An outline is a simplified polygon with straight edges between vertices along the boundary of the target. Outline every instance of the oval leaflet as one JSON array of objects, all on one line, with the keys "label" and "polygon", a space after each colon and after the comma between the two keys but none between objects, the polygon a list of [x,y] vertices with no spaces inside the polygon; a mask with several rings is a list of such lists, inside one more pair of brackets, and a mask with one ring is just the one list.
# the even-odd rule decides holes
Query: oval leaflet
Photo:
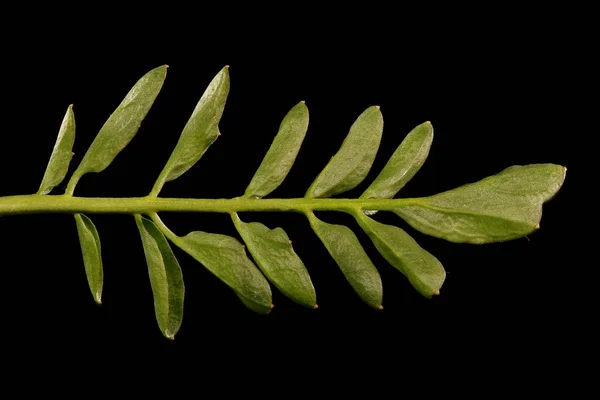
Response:
[{"label": "oval leaflet", "polygon": [[135,215],[136,222],[142,241],[150,280],[153,293],[156,318],[161,331],[166,338],[173,339],[181,325],[183,314],[184,295],[185,291],[181,268],[165,237],[151,220]]},{"label": "oval leaflet", "polygon": [[102,290],[103,286],[103,267],[102,263],[100,239],[96,228],[92,221],[84,214],[74,214],[85,268],[88,284],[95,301],[101,305]]},{"label": "oval leaflet", "polygon": [[283,229],[279,228],[271,229],[258,222],[244,223],[235,212],[232,218],[237,229],[256,263],[269,280],[285,295],[297,303],[310,308],[317,308],[315,290],[307,270],[299,256],[294,252],[291,241]]},{"label": "oval leaflet", "polygon": [[69,165],[73,155],[72,150],[75,137],[75,118],[71,104],[67,110],[60,127],[58,136],[46,170],[37,194],[48,194],[55,187],[63,181],[68,171]]},{"label": "oval leaflet", "polygon": [[126,147],[136,134],[143,120],[150,109],[162,87],[166,76],[167,66],[163,65],[152,70],[143,76],[134,86],[107,120],[88,149],[79,165],[73,174],[67,188],[67,193],[72,194],[78,181],[83,175],[93,172],[100,172],[109,166],[117,155]]},{"label": "oval leaflet", "polygon": [[381,112],[378,106],[373,106],[364,111],[357,119],[352,126],[349,133],[343,142],[340,148],[309,188],[305,196],[309,198],[316,197],[330,197],[352,189],[361,183],[370,170],[378,150],[383,128],[383,120]]},{"label": "oval leaflet", "polygon": [[361,245],[358,239],[351,229],[343,225],[339,225],[326,223],[318,219],[313,213],[308,213],[308,218],[312,228],[324,245],[343,273],[347,280],[362,300],[371,307],[375,309],[382,309],[382,302],[383,292],[381,278],[379,273]]},{"label": "oval leaflet", "polygon": [[309,118],[308,109],[304,102],[300,102],[288,112],[281,124],[278,132],[271,146],[247,188],[244,195],[247,197],[261,198],[267,195],[277,188],[283,181],[289,172],[296,158],[307,131]]}]

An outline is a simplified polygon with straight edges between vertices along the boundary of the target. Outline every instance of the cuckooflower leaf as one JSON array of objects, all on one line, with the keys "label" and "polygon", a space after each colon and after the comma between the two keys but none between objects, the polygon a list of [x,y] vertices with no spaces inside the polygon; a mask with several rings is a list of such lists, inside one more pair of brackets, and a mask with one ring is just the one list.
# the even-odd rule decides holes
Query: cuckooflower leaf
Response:
[{"label": "cuckooflower leaf", "polygon": [[72,150],[75,137],[75,118],[71,104],[67,110],[60,127],[58,136],[43,178],[41,184],[37,193],[42,195],[50,193],[52,189],[61,183],[65,177],[68,171],[69,165],[73,155]]},{"label": "cuckooflower leaf", "polygon": [[371,168],[380,144],[383,128],[383,118],[378,106],[373,106],[364,111],[353,124],[348,134],[337,153],[331,159],[309,188],[305,196],[309,198],[316,197],[329,197],[352,189],[361,183]]},{"label": "cuckooflower leaf", "polygon": [[[379,175],[358,199],[329,198],[357,187],[370,171],[381,140],[383,120],[379,107],[370,107],[357,118],[339,149],[312,183],[303,198],[263,199],[282,183],[294,163],[307,131],[309,112],[302,101],[286,114],[268,151],[242,197],[227,199],[159,198],[158,194],[166,182],[176,179],[192,167],[219,135],[219,124],[229,92],[229,74],[226,66],[215,76],[200,99],[185,126],[176,146],[148,196],[142,197],[75,197],[72,192],[83,174],[103,171],[133,138],[163,85],[167,66],[161,66],[149,72],[138,81],[105,123],[72,176],[63,196],[47,196],[64,178],[69,168],[75,134],[75,120],[71,106],[67,111],[37,194],[0,196],[0,216],[39,213],[72,213],[75,218],[88,284],[96,302],[101,303],[103,284],[103,267],[99,235],[93,223],[84,213],[112,213],[133,215],[140,232],[153,293],[156,318],[163,335],[172,339],[181,327],[185,289],[181,270],[167,239],[185,251],[231,288],[245,306],[258,313],[268,314],[273,306],[269,279],[287,296],[303,306],[316,307],[315,290],[303,262],[294,251],[286,232],[279,228],[271,229],[257,222],[245,223],[238,218],[238,212],[296,212],[306,214],[311,226],[358,295],[372,308],[382,309],[382,279],[353,231],[346,226],[329,224],[318,219],[312,212],[334,211],[351,213],[387,261],[404,274],[418,292],[427,297],[439,294],[446,273],[440,262],[402,229],[375,221],[368,216],[381,210],[392,211],[421,232],[456,242],[479,243],[498,242],[521,237],[539,228],[543,204],[559,191],[564,181],[566,168],[551,163],[511,167],[493,176],[430,197],[392,199],[419,170],[427,157],[433,138],[433,129],[428,122],[415,127],[396,149]],[[244,246],[233,237],[195,231],[183,237],[176,236],[160,219],[159,212],[213,212],[230,214],[258,267],[251,261]]]},{"label": "cuckooflower leaf", "polygon": [[428,299],[438,293],[445,279],[445,272],[441,263],[431,254],[419,246],[417,242],[401,228],[380,223],[358,212],[355,216],[360,225],[370,238],[378,250],[389,263],[405,275],[416,290]]},{"label": "cuckooflower leaf", "polygon": [[163,65],[152,70],[143,76],[133,87],[105,123],[90,146],[72,177],[69,185],[72,190],[80,177],[87,173],[94,172],[101,172],[111,164],[114,159],[127,145],[135,135],[161,89],[166,76],[167,66]]},{"label": "cuckooflower leaf", "polygon": [[425,161],[429,153],[433,138],[433,128],[430,122],[425,122],[412,130],[402,142],[390,158],[388,162],[377,177],[359,198],[393,198],[398,191],[417,173]]},{"label": "cuckooflower leaf", "polygon": [[454,242],[464,242],[478,244],[510,240],[524,236],[539,228],[542,212],[542,204],[554,196],[563,184],[566,168],[552,164],[533,164],[525,166],[514,166],[483,180],[432,196],[419,199],[417,203],[396,208],[394,212],[416,229],[424,233]]},{"label": "cuckooflower leaf", "polygon": [[304,102],[300,102],[288,112],[280,125],[279,130],[272,144],[246,190],[244,196],[249,197],[260,198],[267,195],[277,188],[283,181],[289,172],[296,158],[305,136],[308,126],[309,116],[308,109]]},{"label": "cuckooflower leaf", "polygon": [[74,214],[81,248],[83,257],[84,265],[89,286],[95,301],[99,304],[101,304],[103,281],[103,268],[101,254],[101,249],[99,236],[96,227],[86,215],[82,214]]},{"label": "cuckooflower leaf", "polygon": [[270,312],[272,305],[272,296],[270,287],[267,281],[258,269],[247,256],[243,245],[234,238],[225,235],[194,231],[183,237],[176,238],[175,244],[202,264],[211,272],[236,292],[237,296],[243,299],[244,304],[254,311],[265,314]]},{"label": "cuckooflower leaf", "polygon": [[212,80],[200,99],[184,128],[177,144],[155,184],[150,195],[158,195],[164,184],[177,178],[190,169],[202,156],[211,144],[216,140],[219,135],[218,125],[224,109],[230,86],[228,67],[227,65]]},{"label": "cuckooflower leaf", "polygon": [[361,245],[358,239],[351,229],[345,226],[326,223],[318,219],[313,213],[307,214],[311,227],[323,243],[330,254],[336,262],[350,284],[361,299],[371,307],[377,309],[382,309],[382,281],[379,273]]},{"label": "cuckooflower leaf", "polygon": [[259,222],[244,223],[235,212],[232,217],[234,223],[256,263],[269,280],[285,295],[294,301],[309,308],[316,308],[316,297],[315,290],[307,270],[299,256],[294,252],[291,241],[285,231],[281,228],[270,229]]},{"label": "cuckooflower leaf", "polygon": [[184,294],[185,290],[181,268],[165,237],[151,220],[135,215],[135,220],[141,236],[153,294],[156,318],[160,329],[166,338],[173,339],[180,328],[183,316]]}]

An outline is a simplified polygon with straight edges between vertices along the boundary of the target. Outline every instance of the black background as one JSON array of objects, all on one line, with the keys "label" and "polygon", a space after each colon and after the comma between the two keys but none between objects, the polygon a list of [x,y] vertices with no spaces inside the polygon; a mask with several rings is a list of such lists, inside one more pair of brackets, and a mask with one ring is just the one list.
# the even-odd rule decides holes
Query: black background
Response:
[{"label": "black background", "polygon": [[[73,102],[78,127],[71,172],[108,116],[139,77],[158,65],[169,64],[166,84],[134,140],[103,173],[84,176],[75,193],[81,196],[143,196],[150,190],[203,90],[223,65],[230,65],[231,90],[220,127],[222,135],[190,172],[166,186],[161,196],[211,198],[242,195],[286,112],[301,99],[310,109],[309,131],[292,171],[271,197],[300,197],[342,142],[353,120],[367,107],[380,104],[384,117],[384,134],[377,160],[367,179],[346,197],[357,197],[370,183],[409,130],[428,119],[434,125],[435,137],[427,163],[399,195],[405,197],[429,195],[489,176],[511,165],[547,162],[570,166],[570,138],[581,117],[573,105],[584,82],[580,69],[585,49],[583,35],[560,10],[538,14],[484,12],[476,18],[454,19],[440,12],[440,24],[424,14],[389,14],[387,10],[358,10],[354,15],[284,12],[278,18],[248,19],[245,11],[233,8],[228,12],[193,14],[180,21],[169,15],[119,17],[89,14],[45,24],[26,20],[3,33],[3,126],[0,152],[1,196],[36,192],[66,108]],[[139,235],[131,216],[91,215],[101,236],[105,273],[103,306],[96,306],[87,287],[74,220],[65,214],[1,217],[3,334],[7,336],[5,354],[19,354],[14,359],[39,361],[72,353],[116,362],[133,354],[200,355],[198,362],[248,360],[266,362],[265,373],[295,364],[308,369],[343,360],[369,359],[372,371],[381,368],[383,358],[398,362],[411,353],[420,354],[426,363],[450,369],[451,359],[440,355],[448,350],[457,355],[545,364],[570,351],[558,345],[548,352],[549,343],[560,343],[559,327],[575,319],[566,292],[582,282],[575,274],[565,274],[570,213],[566,205],[573,172],[571,167],[563,190],[545,206],[540,230],[528,238],[483,246],[452,244],[417,233],[395,216],[379,213],[375,219],[404,227],[444,264],[448,275],[439,297],[424,300],[379,254],[349,216],[323,212],[323,220],[351,225],[379,270],[384,284],[384,311],[376,312],[361,303],[301,215],[247,213],[244,218],[285,228],[313,278],[320,309],[302,309],[274,290],[275,310],[268,316],[254,315],[243,307],[231,291],[181,250],[175,249],[183,270],[186,286],[185,319],[175,341],[164,340],[155,321],[151,291]],[[227,216],[215,214],[164,214],[164,221],[179,235],[197,229],[238,236]]]}]

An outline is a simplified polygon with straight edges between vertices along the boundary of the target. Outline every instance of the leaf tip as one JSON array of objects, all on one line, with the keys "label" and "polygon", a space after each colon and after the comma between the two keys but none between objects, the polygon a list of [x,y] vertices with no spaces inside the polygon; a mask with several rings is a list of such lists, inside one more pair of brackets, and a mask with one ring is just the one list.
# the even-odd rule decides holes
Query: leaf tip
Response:
[{"label": "leaf tip", "polygon": [[319,308],[318,304],[315,303],[314,307],[313,305],[313,309],[318,309]]},{"label": "leaf tip", "polygon": [[374,107],[378,110],[380,110],[380,105],[375,105]]},{"label": "leaf tip", "polygon": [[305,101],[303,100],[301,100],[300,103],[305,104]]},{"label": "leaf tip", "polygon": [[224,68],[225,69],[227,70],[231,67],[229,65],[225,65]]},{"label": "leaf tip", "polygon": [[385,308],[380,304],[376,309],[381,311],[382,310]]},{"label": "leaf tip", "polygon": [[270,305],[270,309],[272,309],[276,306],[275,305],[271,303]]},{"label": "leaf tip", "polygon": [[100,288],[96,290],[94,294],[94,299],[97,304],[102,304],[102,292],[101,288]]},{"label": "leaf tip", "polygon": [[440,290],[439,289],[435,291],[434,290],[433,295],[437,296],[440,295]]},{"label": "leaf tip", "polygon": [[171,331],[167,329],[164,333],[165,337],[170,340],[173,341],[175,340],[175,335]]},{"label": "leaf tip", "polygon": [[163,80],[166,75],[167,69],[169,67],[167,64],[163,64],[153,69],[154,70],[149,71],[149,73],[159,73],[163,78]]},{"label": "leaf tip", "polygon": [[540,224],[538,223],[537,223],[534,228],[536,230],[538,230],[540,228]]}]

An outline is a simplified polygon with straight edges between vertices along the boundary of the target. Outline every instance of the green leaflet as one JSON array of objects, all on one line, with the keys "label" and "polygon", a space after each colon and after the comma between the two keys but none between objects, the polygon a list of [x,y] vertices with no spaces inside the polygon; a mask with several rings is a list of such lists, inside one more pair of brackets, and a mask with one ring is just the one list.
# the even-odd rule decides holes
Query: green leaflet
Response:
[{"label": "green leaflet", "polygon": [[227,65],[212,80],[199,101],[184,128],[177,144],[155,184],[151,192],[151,196],[157,196],[165,183],[176,179],[192,167],[202,156],[211,144],[216,140],[219,135],[218,125],[224,109],[230,86],[228,67]]},{"label": "green leaflet", "polygon": [[420,199],[418,204],[398,208],[393,211],[415,228],[424,233],[454,242],[463,242],[479,244],[514,239],[527,235],[538,228],[542,213],[542,204],[553,196],[560,188],[564,180],[566,169],[561,166],[550,164],[533,164],[525,166],[513,166],[495,175],[462,187],[432,196]]},{"label": "green leaflet", "polygon": [[234,223],[256,263],[269,280],[287,297],[300,304],[310,308],[317,308],[315,290],[307,270],[299,256],[294,252],[291,241],[285,231],[281,228],[270,229],[264,225],[256,222],[248,223],[243,222],[235,212],[232,217]]},{"label": "green leaflet", "polygon": [[371,307],[377,309],[382,309],[382,284],[380,275],[358,240],[356,236],[351,229],[345,226],[326,223],[320,220],[312,213],[307,213],[311,227],[323,243],[340,268],[346,278],[360,298]]},{"label": "green leaflet", "polygon": [[254,311],[265,314],[270,312],[272,305],[271,289],[267,281],[258,269],[247,256],[243,245],[234,238],[224,235],[195,231],[183,237],[176,237],[174,243],[202,264],[211,272],[235,291],[238,296],[243,299],[244,304]]},{"label": "green leaflet", "polygon": [[433,128],[430,122],[425,122],[412,130],[402,142],[390,158],[388,162],[374,181],[365,191],[360,198],[393,198],[398,191],[417,173],[425,161],[429,153],[433,138]]},{"label": "green leaflet", "polygon": [[445,271],[440,262],[431,254],[419,246],[417,242],[401,228],[380,223],[360,213],[354,215],[360,225],[386,260],[407,277],[415,289],[428,298],[438,294],[445,279]]},{"label": "green leaflet", "polygon": [[340,148],[323,170],[317,177],[308,190],[305,197],[329,197],[352,189],[362,182],[371,168],[379,146],[383,129],[383,118],[378,106],[372,106],[363,112],[354,123]]},{"label": "green leaflet", "polygon": [[153,294],[156,318],[160,329],[165,337],[173,340],[180,327],[183,316],[184,294],[185,290],[181,268],[166,239],[153,222],[136,214],[135,219],[141,236]]},{"label": "green leaflet", "polygon": [[102,264],[100,240],[96,227],[86,215],[82,214],[74,214],[85,267],[89,287],[93,295],[95,301],[101,305],[101,301],[103,282],[103,268]]},{"label": "green leaflet", "polygon": [[71,159],[73,155],[72,150],[75,137],[75,119],[72,107],[74,105],[70,105],[67,110],[60,127],[58,136],[42,181],[37,193],[42,195],[50,193],[52,189],[62,182],[67,173]]},{"label": "green leaflet", "polygon": [[308,109],[304,102],[300,102],[288,112],[280,125],[279,130],[272,144],[246,190],[244,196],[249,197],[260,198],[267,195],[277,188],[283,181],[289,172],[296,158],[305,136],[308,126],[309,116]]},{"label": "green leaflet", "polygon": [[166,76],[167,66],[163,65],[148,72],[136,83],[105,123],[90,146],[71,179],[68,192],[72,192],[79,178],[88,172],[100,172],[110,165],[119,152],[123,150],[135,135],[161,89]]}]

